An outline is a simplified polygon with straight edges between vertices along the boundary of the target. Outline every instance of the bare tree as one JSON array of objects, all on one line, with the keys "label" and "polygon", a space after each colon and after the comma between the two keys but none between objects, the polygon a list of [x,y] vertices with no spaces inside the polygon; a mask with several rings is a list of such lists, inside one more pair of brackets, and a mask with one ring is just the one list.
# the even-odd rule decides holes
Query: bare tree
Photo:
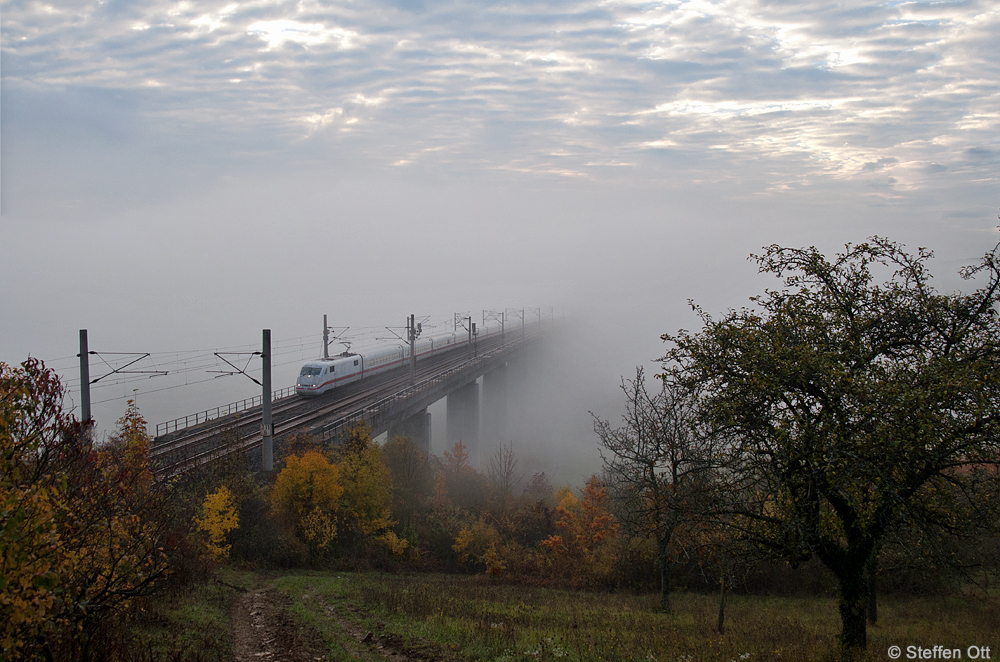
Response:
[{"label": "bare tree", "polygon": [[615,497],[620,502],[627,525],[653,537],[657,545],[661,590],[661,609],[670,611],[671,568],[675,536],[682,528],[705,521],[711,491],[714,455],[712,438],[701,433],[696,424],[697,395],[672,383],[664,382],[661,391],[651,394],[646,390],[643,368],[637,368],[635,380],[622,380],[621,387],[626,397],[626,409],[621,427],[615,428],[607,421],[594,415],[594,428],[605,451],[602,455]]},{"label": "bare tree", "polygon": [[505,446],[501,445],[489,460],[488,475],[496,494],[500,516],[505,515],[509,504],[517,487],[521,481],[522,475],[517,471],[518,461],[511,442]]},{"label": "bare tree", "polygon": [[428,453],[410,438],[397,436],[388,440],[382,447],[383,459],[392,476],[393,494],[393,511],[403,529],[412,527],[414,517],[419,511],[424,501],[429,500],[433,487],[434,475]]}]

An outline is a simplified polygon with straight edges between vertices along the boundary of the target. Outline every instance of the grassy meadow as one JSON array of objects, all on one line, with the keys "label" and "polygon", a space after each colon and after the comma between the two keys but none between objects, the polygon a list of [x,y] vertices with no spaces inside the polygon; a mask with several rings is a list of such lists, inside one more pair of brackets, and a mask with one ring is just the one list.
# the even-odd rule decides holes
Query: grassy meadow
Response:
[{"label": "grassy meadow", "polygon": [[[231,608],[239,593],[239,587],[213,581],[187,584],[177,589],[164,591],[138,600],[133,604],[127,623],[117,627],[106,628],[98,634],[100,655],[127,662],[230,662],[233,658]],[[249,587],[256,581],[250,573],[227,573],[226,578]]]},{"label": "grassy meadow", "polygon": [[[490,662],[563,660],[567,662],[785,660],[837,660],[836,636],[841,625],[833,598],[777,598],[753,596],[729,596],[724,634],[717,633],[718,596],[679,593],[673,596],[673,613],[657,613],[658,596],[564,590],[495,584],[482,577],[332,573],[296,573],[273,577],[270,585],[289,596],[294,617],[319,632],[330,648],[331,660],[385,659],[357,641],[357,632],[371,631],[378,637],[400,642],[423,659],[439,659],[441,650],[462,659]],[[990,646],[1000,656],[1000,597],[971,594],[965,597],[889,598],[882,601],[880,621],[869,628],[868,660],[887,660],[890,645],[901,645],[905,659],[907,645],[959,647],[964,651],[970,645]]]}]

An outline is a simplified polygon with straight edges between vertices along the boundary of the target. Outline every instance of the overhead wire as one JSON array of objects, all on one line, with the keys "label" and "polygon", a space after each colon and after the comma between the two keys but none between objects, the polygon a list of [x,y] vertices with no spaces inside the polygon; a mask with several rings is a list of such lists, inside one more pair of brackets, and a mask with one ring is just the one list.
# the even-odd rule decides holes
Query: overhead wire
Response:
[{"label": "overhead wire", "polygon": [[[130,398],[148,395],[211,382],[230,375],[218,375],[203,379],[191,380],[186,378],[191,374],[202,373],[222,365],[217,353],[258,351],[259,345],[252,343],[213,349],[178,350],[157,352],[150,352],[142,361],[149,361],[155,370],[165,372],[165,375],[118,373],[116,377],[113,366],[107,363],[112,372],[98,383],[91,382],[90,391],[106,392],[112,388],[124,388],[137,383],[157,379],[184,376],[186,382],[142,390],[133,389],[131,393],[92,401],[92,405],[104,404]],[[272,342],[272,369],[293,365],[303,360],[307,351],[322,350],[322,342],[318,342],[314,334],[296,337],[276,339]],[[353,351],[363,350],[387,340],[379,334],[383,334],[385,327],[347,327],[348,332],[338,338],[334,342],[345,345]],[[80,376],[71,374],[78,365],[79,355],[58,358],[45,363],[61,376],[67,397],[80,391]],[[445,322],[424,321],[424,325],[429,329],[452,326],[450,319]],[[248,367],[248,372],[257,373],[261,371],[261,365]],[[94,351],[90,353],[100,356],[102,352]]]}]

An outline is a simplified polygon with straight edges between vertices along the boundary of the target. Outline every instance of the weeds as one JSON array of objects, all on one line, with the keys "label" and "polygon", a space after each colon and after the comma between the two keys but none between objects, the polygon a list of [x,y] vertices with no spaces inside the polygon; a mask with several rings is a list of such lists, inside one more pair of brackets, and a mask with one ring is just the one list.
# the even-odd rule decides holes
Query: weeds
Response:
[{"label": "weeds", "polygon": [[[658,596],[561,590],[494,584],[479,578],[444,576],[397,576],[343,573],[338,576],[285,576],[280,583],[285,591],[305,591],[358,621],[359,626],[407,641],[428,641],[470,660],[486,662],[747,662],[815,660],[821,662],[837,660],[836,634],[840,629],[836,601],[829,598],[764,598],[733,595],[727,632],[720,636],[714,629],[717,605],[713,596],[689,594],[673,595],[674,611],[670,615],[657,612]],[[870,645],[865,660],[885,660],[888,646],[899,643],[923,645],[954,641],[957,645],[989,645],[982,633],[1000,631],[1000,601],[995,596],[974,601],[948,598],[885,599],[882,620],[870,628]],[[304,609],[316,609],[319,601],[305,601]]]},{"label": "weeds", "polygon": [[233,656],[229,606],[237,591],[234,587],[215,583],[201,583],[141,600],[125,622],[109,630],[101,639],[99,650],[94,651],[93,658],[129,662],[228,662]]}]

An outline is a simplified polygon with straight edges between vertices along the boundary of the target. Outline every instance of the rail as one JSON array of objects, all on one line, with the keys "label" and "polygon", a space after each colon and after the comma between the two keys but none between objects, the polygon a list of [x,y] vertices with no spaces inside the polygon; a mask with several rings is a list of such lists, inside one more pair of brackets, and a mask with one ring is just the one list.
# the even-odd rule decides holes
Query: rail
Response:
[{"label": "rail", "polygon": [[[253,397],[193,414],[187,415],[162,423],[158,423],[156,427],[156,437],[183,429],[195,425],[257,407],[262,405],[262,394]],[[294,394],[295,386],[291,386],[272,392],[272,401]]]},{"label": "rail", "polygon": [[519,345],[533,339],[538,333],[534,333],[485,353],[476,358],[425,379],[375,402],[341,417],[322,427],[322,438],[324,442],[344,436],[349,429],[358,422],[364,421],[374,426],[383,417],[390,416],[399,406],[428,388],[455,379],[463,373],[475,373],[482,364],[487,363],[499,355],[506,354]]},{"label": "rail", "polygon": [[[379,399],[375,402],[339,417],[331,423],[320,426],[322,440],[329,442],[345,435],[353,424],[363,420],[374,426],[384,426],[407,409],[419,404],[422,397],[440,397],[450,384],[479,374],[491,362],[539,336],[540,332],[530,333],[526,336],[484,352],[474,359],[468,360]],[[234,442],[226,443],[189,455],[180,461],[164,465],[157,470],[160,475],[175,475],[237,451],[248,450],[261,442],[260,433],[256,431],[246,436],[241,436]],[[205,415],[215,416],[236,407],[242,410],[251,407],[248,403],[259,401],[258,397],[196,414],[203,421]],[[303,424],[286,422],[275,425],[283,429],[278,434],[285,434]],[[245,418],[246,423],[254,422],[252,418]],[[292,389],[284,389],[275,394],[280,394]],[[186,417],[191,422],[196,415]]]}]

